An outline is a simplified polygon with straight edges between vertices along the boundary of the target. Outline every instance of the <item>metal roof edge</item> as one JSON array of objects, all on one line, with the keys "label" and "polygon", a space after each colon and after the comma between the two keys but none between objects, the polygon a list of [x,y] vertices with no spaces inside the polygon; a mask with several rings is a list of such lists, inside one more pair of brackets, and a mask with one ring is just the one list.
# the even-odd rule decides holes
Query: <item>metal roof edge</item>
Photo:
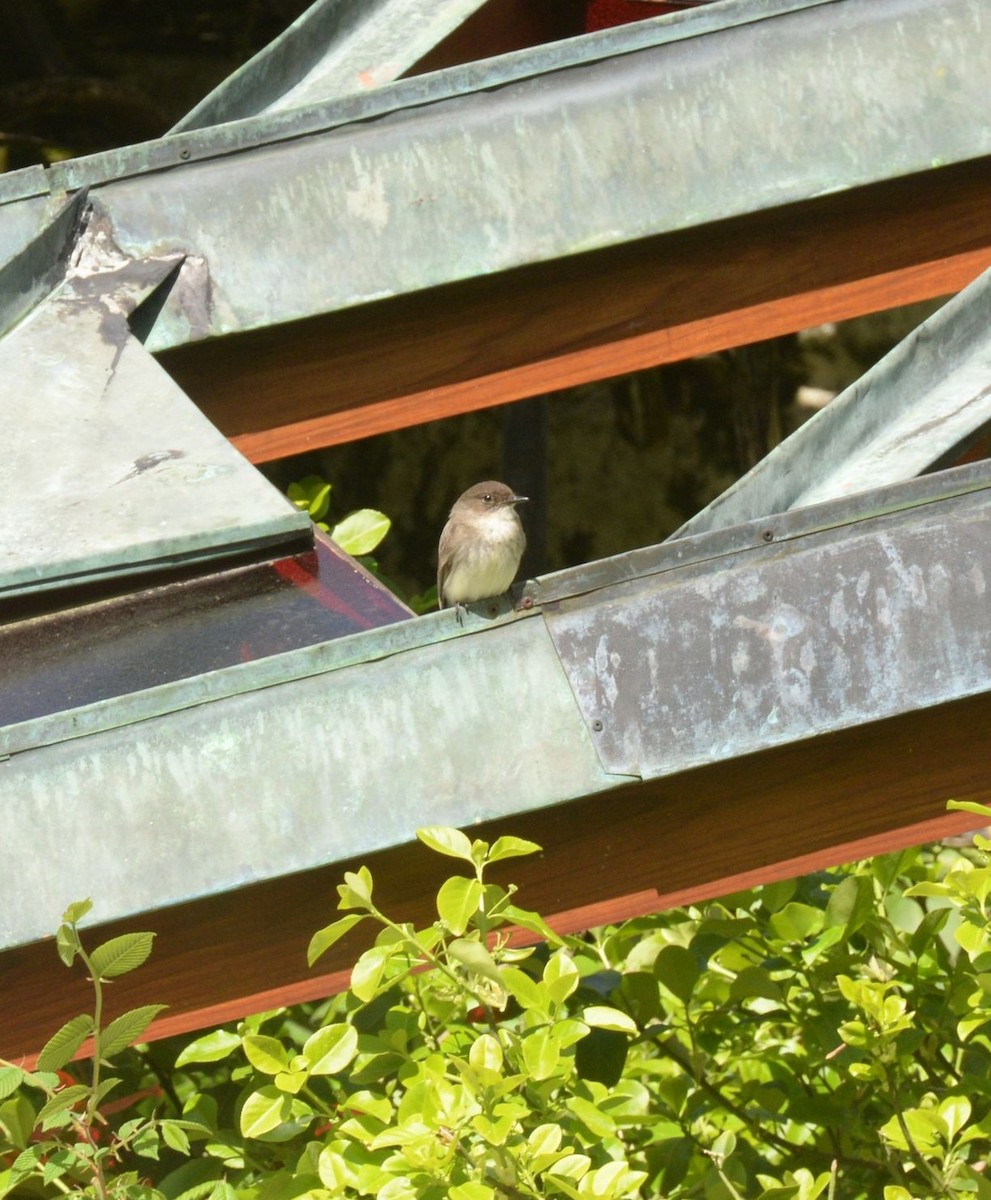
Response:
[{"label": "metal roof edge", "polygon": [[769,542],[780,543],[991,489],[991,461],[982,461],[854,496],[641,549],[532,580],[524,585],[522,602],[515,611],[507,598],[490,607],[495,617],[469,610],[462,626],[452,610],[435,613],[168,684],[10,726],[0,729],[0,758],[143,721],[239,695],[286,684],[481,633],[542,614],[542,606],[577,599],[607,587],[766,548]]},{"label": "metal roof edge", "polygon": [[[55,163],[44,170],[49,191],[71,190],[288,141],[465,95],[496,89],[522,80],[674,43],[840,2],[834,0],[725,0],[719,3],[501,55],[386,84],[370,93],[164,136],[159,139]],[[34,174],[21,185],[37,193],[37,179]]]},{"label": "metal roof edge", "polygon": [[[0,758],[63,741],[139,722],[249,692],[258,691],[365,663],[370,663],[425,646],[481,632],[492,624],[493,617],[484,617],[469,609],[460,625],[453,608],[369,630],[150,688],[139,693],[97,701],[91,704],[0,728]],[[536,610],[515,612],[505,599],[495,609],[501,624],[536,614]]]},{"label": "metal roof edge", "polygon": [[644,578],[690,565],[726,557],[829,530],[852,526],[875,518],[946,501],[991,488],[991,460],[983,460],[847,496],[680,537],[540,577],[528,583],[523,594],[536,606],[571,600],[617,582]]}]

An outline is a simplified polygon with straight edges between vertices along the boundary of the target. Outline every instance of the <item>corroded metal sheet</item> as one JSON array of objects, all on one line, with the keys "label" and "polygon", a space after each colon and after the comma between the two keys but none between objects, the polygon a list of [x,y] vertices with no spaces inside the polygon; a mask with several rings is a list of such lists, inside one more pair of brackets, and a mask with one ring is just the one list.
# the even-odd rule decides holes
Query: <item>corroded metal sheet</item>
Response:
[{"label": "corroded metal sheet", "polygon": [[983,0],[845,0],[841,3],[786,2],[702,7],[676,25],[666,19],[487,62],[390,85],[364,97],[168,137],[146,145],[55,165],[46,173],[52,189],[92,186],[108,209],[119,244],[138,259],[154,251],[163,240],[206,263],[209,276],[196,287],[200,307],[191,317],[188,293],[174,289],[148,341],[152,349],[290,320],[774,207],[991,154],[991,127],[984,118],[990,29]]},{"label": "corroded metal sheet", "polygon": [[991,690],[991,607],[987,548],[991,534],[991,468],[985,464],[887,489],[872,506],[864,497],[798,511],[767,525],[743,526],[600,564],[535,582],[538,604],[494,619],[443,612],[0,729],[0,808],[9,845],[32,846],[41,828],[61,831],[42,867],[34,854],[13,854],[11,869],[0,876],[0,947],[34,939],[50,929],[71,896],[98,891],[105,920],[406,843],[419,825],[512,816],[601,792],[636,777],[657,777]]},{"label": "corroded metal sheet", "polygon": [[[437,823],[470,827],[475,821],[546,805],[608,786],[541,621],[520,619],[479,634],[472,617],[460,633],[451,612],[333,643],[339,658],[351,642],[360,660],[353,665],[306,674],[306,662],[326,665],[328,648],[316,647],[287,656],[295,670],[279,684],[273,675],[278,659],[216,673],[228,676],[265,674],[270,685],[226,694],[139,720],[134,704],[154,694],[104,703],[102,731],[73,737],[70,718],[57,722],[70,739],[16,752],[0,764],[0,808],[11,865],[0,874],[0,949],[48,935],[68,901],[83,894],[99,895],[101,920],[163,906],[413,840],[417,827]],[[43,856],[33,852],[39,830],[58,830]],[[173,701],[198,684],[171,687]],[[396,651],[377,658],[386,645]]]},{"label": "corroded metal sheet", "polygon": [[869,519],[852,527],[836,526],[784,542],[763,542],[760,525],[739,529],[744,548],[658,575],[619,582],[591,594],[545,607],[545,619],[606,771],[645,776],[664,775],[978,693],[991,688],[991,492],[986,490]]},{"label": "corroded metal sheet", "polygon": [[675,539],[879,487],[918,475],[961,449],[969,437],[991,423],[991,274],[989,270],[935,313],[861,377],[673,535]]},{"label": "corroded metal sheet", "polygon": [[[135,263],[115,245],[105,221],[95,214],[73,248],[65,279],[0,340],[0,405],[6,431],[0,504],[0,597],[89,581],[309,539],[310,520],[272,487],[210,424],[131,333],[127,319],[138,304],[184,261],[181,254],[160,254]],[[60,263],[56,254],[34,274],[16,271],[25,288],[10,288],[9,303],[34,301]],[[72,204],[56,222],[53,244],[61,247],[77,215]],[[6,266],[0,280],[8,279],[19,263]]]}]

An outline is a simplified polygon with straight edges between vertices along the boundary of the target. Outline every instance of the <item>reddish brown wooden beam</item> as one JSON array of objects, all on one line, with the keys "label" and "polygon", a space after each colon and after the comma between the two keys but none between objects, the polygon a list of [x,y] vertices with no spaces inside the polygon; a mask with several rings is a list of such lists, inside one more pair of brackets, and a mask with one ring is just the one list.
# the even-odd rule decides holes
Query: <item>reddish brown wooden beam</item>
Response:
[{"label": "reddish brown wooden beam", "polygon": [[982,160],[699,228],[446,287],[261,331],[182,347],[162,354],[161,361],[208,416],[253,461],[264,461],[676,360],[957,291],[991,264],[991,160]]},{"label": "reddish brown wooden beam", "polygon": [[[486,838],[505,831],[532,838],[548,848],[540,858],[513,860],[500,877],[521,884],[520,903],[549,915],[563,932],[704,898],[965,830],[975,818],[944,810],[950,797],[991,802],[985,745],[991,713],[991,695],[984,695],[644,784],[633,785],[471,831]],[[114,982],[110,1017],[137,1003],[169,1003],[170,1010],[151,1031],[157,1037],[217,1024],[245,1013],[328,994],[346,983],[346,970],[361,946],[356,934],[321,959],[319,976],[307,970],[304,954],[312,932],[335,918],[336,882],[359,863],[340,863],[94,929],[89,941],[137,928],[157,931],[154,955],[140,971]],[[14,949],[0,956],[0,981],[5,999],[0,1031],[0,1056],[15,1059],[36,1051],[59,1024],[87,1006],[90,998],[84,978],[62,967],[51,941]],[[368,857],[380,906],[404,920],[431,922],[436,887],[457,866],[417,846],[405,846]]]}]

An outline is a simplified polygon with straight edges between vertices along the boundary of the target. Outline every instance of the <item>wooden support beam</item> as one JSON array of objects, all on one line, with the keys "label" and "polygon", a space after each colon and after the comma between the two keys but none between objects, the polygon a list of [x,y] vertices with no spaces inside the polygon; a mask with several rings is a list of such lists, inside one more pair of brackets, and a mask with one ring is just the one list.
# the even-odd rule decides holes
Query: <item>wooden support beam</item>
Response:
[{"label": "wooden support beam", "polygon": [[[532,838],[546,847],[542,856],[508,863],[500,878],[520,883],[520,903],[547,913],[562,932],[654,911],[964,831],[974,825],[974,817],[944,810],[950,797],[991,802],[985,744],[991,713],[990,693],[642,784],[636,784],[471,830],[487,839],[504,832]],[[92,929],[87,942],[133,929],[152,929],[158,934],[153,955],[142,969],[115,982],[110,1017],[136,1004],[159,1002],[171,1006],[150,1032],[159,1037],[211,1026],[275,1005],[316,998],[346,986],[348,966],[362,947],[357,934],[335,947],[320,963],[320,975],[306,970],[306,946],[313,931],[336,918],[336,882],[359,862],[344,862]],[[90,991],[81,973],[65,970],[50,940],[6,951],[0,958],[0,979],[7,1001],[0,1031],[0,1057],[17,1060],[35,1053],[60,1023],[87,1007]],[[409,844],[367,857],[381,907],[404,921],[429,922],[434,918],[433,893],[455,864]]]},{"label": "wooden support beam", "polygon": [[255,332],[186,345],[160,354],[160,361],[214,423],[254,462],[265,461],[776,336],[826,321],[844,319],[958,291],[991,264],[991,159],[980,160],[613,248],[524,268]]}]

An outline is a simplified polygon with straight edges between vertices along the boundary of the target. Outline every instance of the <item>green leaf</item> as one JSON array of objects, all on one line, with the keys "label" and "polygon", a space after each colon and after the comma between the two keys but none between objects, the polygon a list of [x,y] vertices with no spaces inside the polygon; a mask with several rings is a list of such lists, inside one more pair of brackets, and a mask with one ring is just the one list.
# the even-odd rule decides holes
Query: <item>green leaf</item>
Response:
[{"label": "green leaf", "polygon": [[616,1132],[616,1125],[612,1118],[597,1105],[579,1096],[571,1096],[566,1101],[566,1106],[586,1127],[595,1138],[604,1138],[614,1136]]},{"label": "green leaf", "polygon": [[557,1040],[545,1025],[524,1037],[521,1043],[521,1051],[527,1072],[531,1078],[538,1081],[547,1079],[554,1074],[560,1059],[560,1046]]},{"label": "green leaf", "polygon": [[46,1185],[62,1178],[75,1163],[76,1159],[72,1152],[65,1148],[61,1148],[50,1153],[42,1165],[42,1179]]},{"label": "green leaf", "polygon": [[506,966],[501,969],[501,980],[523,1009],[546,1012],[550,1003],[550,996],[546,987],[531,978],[527,973],[516,967]]},{"label": "green leaf", "polygon": [[802,942],[822,931],[824,919],[824,912],[809,905],[796,902],[790,902],[770,917],[769,923],[776,936],[787,942]]},{"label": "green leaf", "polygon": [[307,1083],[309,1076],[308,1070],[304,1067],[298,1067],[277,1073],[274,1078],[274,1085],[282,1092],[297,1095]]},{"label": "green leaf", "polygon": [[430,848],[439,853],[464,860],[470,863],[474,862],[472,854],[472,843],[463,832],[454,828],[442,826],[422,827],[416,831],[417,838]]},{"label": "green leaf", "polygon": [[480,942],[472,939],[458,938],[450,943],[447,951],[455,960],[475,973],[502,985],[503,976],[487,948]]},{"label": "green leaf", "polygon": [[769,913],[777,912],[794,896],[796,888],[796,881],[791,879],[763,885],[759,890],[759,898],[764,909]]},{"label": "green leaf", "polygon": [[694,954],[686,948],[675,944],[669,944],[662,948],[655,959],[653,967],[653,976],[685,1005],[690,999],[700,974],[698,964]]},{"label": "green leaf", "polygon": [[823,924],[825,929],[840,926],[850,934],[857,931],[874,910],[873,887],[871,879],[867,876],[850,875],[844,878],[833,891],[826,908]]},{"label": "green leaf", "polygon": [[121,1082],[120,1078],[114,1077],[107,1077],[102,1079],[95,1093],[96,1101],[97,1105],[101,1104],[110,1091],[114,1090]]},{"label": "green leaf", "polygon": [[43,1152],[40,1146],[31,1146],[18,1154],[11,1165],[10,1183],[15,1185],[35,1172],[39,1167]]},{"label": "green leaf", "polygon": [[504,1060],[503,1051],[498,1039],[489,1033],[483,1033],[476,1038],[469,1049],[468,1062],[476,1072],[490,1072],[494,1074],[501,1072]]},{"label": "green leaf", "polygon": [[592,1164],[589,1157],[582,1154],[573,1153],[564,1156],[558,1160],[547,1174],[552,1177],[579,1181],[587,1172]]},{"label": "green leaf", "polygon": [[76,930],[70,924],[64,924],[59,927],[56,936],[56,944],[57,952],[63,964],[70,967],[82,947]]},{"label": "green leaf", "polygon": [[64,912],[61,919],[64,924],[76,924],[92,910],[93,902],[89,897],[83,900],[70,903]]},{"label": "green leaf", "polygon": [[581,1015],[581,1019],[589,1026],[636,1036],[639,1031],[635,1022],[631,1017],[617,1009],[607,1006],[599,1006],[593,1005],[585,1008]]},{"label": "green leaf", "polygon": [[88,1099],[92,1089],[82,1084],[75,1084],[62,1089],[44,1105],[37,1115],[37,1123],[42,1124],[50,1118],[66,1112],[81,1100]]},{"label": "green leaf", "polygon": [[148,1125],[131,1141],[131,1149],[140,1156],[158,1160],[161,1139],[158,1130],[152,1125]]},{"label": "green leaf", "polygon": [[13,1094],[24,1081],[26,1077],[24,1071],[15,1066],[0,1066],[0,1100],[4,1100]]},{"label": "green leaf", "polygon": [[394,952],[390,945],[376,945],[365,951],[359,958],[352,970],[350,982],[351,990],[358,999],[367,1003],[375,996],[385,974],[387,966]]},{"label": "green leaf", "polygon": [[500,1193],[493,1188],[479,1182],[470,1181],[455,1185],[446,1190],[449,1200],[494,1200]]},{"label": "green leaf", "polygon": [[5,1141],[9,1142],[14,1148],[23,1149],[29,1145],[33,1134],[36,1115],[34,1106],[22,1092],[0,1105],[0,1123]]},{"label": "green leaf", "polygon": [[275,1075],[287,1068],[289,1064],[289,1057],[285,1048],[279,1040],[271,1036],[253,1034],[242,1037],[242,1045],[246,1056],[251,1065],[264,1074]]},{"label": "green leaf", "polygon": [[298,481],[290,483],[287,489],[287,495],[290,501],[299,508],[307,511],[312,520],[319,522],[326,514],[329,508],[332,485],[321,477],[316,475],[309,475]]},{"label": "green leaf", "polygon": [[352,556],[367,554],[376,548],[390,530],[391,520],[380,512],[372,509],[362,509],[348,515],[332,529],[330,536],[333,541]]},{"label": "green leaf", "polygon": [[109,940],[95,949],[90,957],[92,969],[95,977],[101,980],[119,977],[141,966],[151,954],[155,933],[141,932],[122,935]]},{"label": "green leaf", "polygon": [[169,1148],[183,1155],[190,1155],[190,1138],[181,1123],[171,1120],[162,1120],[159,1124],[162,1139]]},{"label": "green leaf", "polygon": [[43,1071],[56,1071],[71,1061],[83,1043],[94,1032],[93,1018],[87,1014],[81,1014],[63,1025],[48,1041],[38,1056],[37,1067]]},{"label": "green leaf", "polygon": [[346,872],[344,876],[344,884],[338,885],[337,889],[340,899],[338,907],[342,909],[355,908],[369,908],[372,900],[373,881],[370,871],[366,866],[362,866],[357,872]]},{"label": "green leaf", "polygon": [[536,933],[544,940],[554,945],[563,945],[561,937],[550,928],[539,914],[508,903],[500,909],[500,917],[523,929]]},{"label": "green leaf", "polygon": [[325,1075],[338,1074],[346,1069],[356,1056],[358,1047],[358,1031],[351,1025],[339,1023],[324,1027],[313,1034],[303,1046],[302,1055],[307,1061],[311,1075]]},{"label": "green leaf", "polygon": [[267,1085],[248,1096],[241,1111],[239,1124],[242,1136],[256,1138],[271,1131],[290,1118],[292,1111],[291,1097],[282,1093],[273,1085]]},{"label": "green leaf", "polygon": [[452,876],[444,882],[438,892],[436,901],[438,914],[448,927],[452,933],[459,936],[464,933],[473,918],[478,912],[484,889],[481,881],[461,876]]},{"label": "green leaf", "polygon": [[981,817],[989,824],[991,824],[991,807],[976,802],[951,800],[947,802],[947,809],[958,811],[965,811]]},{"label": "green leaf", "polygon": [[209,1194],[209,1200],[240,1200],[238,1192],[225,1180],[215,1182]]},{"label": "green leaf", "polygon": [[487,857],[489,863],[512,857],[525,856],[541,852],[542,848],[539,844],[522,838],[510,836],[500,836],[492,845]]},{"label": "green leaf", "polygon": [[783,996],[780,988],[767,971],[761,967],[753,966],[740,971],[730,985],[729,994],[731,999],[747,999],[759,997],[776,1001],[781,1001]]},{"label": "green leaf", "polygon": [[195,1062],[217,1062],[227,1057],[241,1045],[241,1038],[235,1033],[223,1029],[219,1029],[196,1039],[184,1048],[176,1059],[176,1068]]},{"label": "green leaf", "polygon": [[101,1055],[106,1058],[111,1057],[139,1040],[154,1018],[168,1006],[159,1004],[138,1007],[119,1016],[109,1023],[101,1036],[100,1045]]},{"label": "green leaf", "polygon": [[958,1095],[945,1097],[939,1105],[939,1113],[944,1119],[946,1123],[950,1140],[954,1140],[970,1119],[972,1110],[971,1102],[967,1097]]},{"label": "green leaf", "polygon": [[567,952],[561,950],[556,952],[548,959],[543,972],[543,982],[548,994],[553,1001],[561,1003],[571,995],[579,984],[580,973],[573,960]]},{"label": "green leaf", "polygon": [[366,914],[356,914],[352,913],[344,916],[331,924],[316,932],[311,939],[308,947],[307,956],[308,965],[312,967],[321,956],[341,938],[364,919]]},{"label": "green leaf", "polygon": [[[946,1120],[936,1111],[925,1109],[906,1109],[902,1114],[902,1118],[916,1149],[927,1157],[942,1157],[942,1148],[948,1140],[948,1128]],[[909,1146],[897,1116],[892,1118],[879,1129],[880,1135],[891,1145],[903,1152],[909,1152]]]}]

